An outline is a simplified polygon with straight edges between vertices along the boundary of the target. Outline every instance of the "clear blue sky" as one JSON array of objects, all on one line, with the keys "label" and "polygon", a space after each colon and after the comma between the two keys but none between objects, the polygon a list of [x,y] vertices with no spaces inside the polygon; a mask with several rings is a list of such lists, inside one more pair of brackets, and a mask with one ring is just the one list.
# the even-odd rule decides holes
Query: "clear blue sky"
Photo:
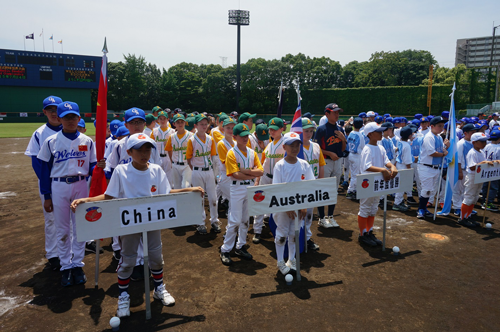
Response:
[{"label": "clear blue sky", "polygon": [[[343,65],[353,60],[366,61],[373,52],[413,49],[430,51],[441,66],[454,67],[456,39],[491,35],[493,21],[500,26],[500,0],[465,1],[391,0],[382,1],[360,0],[341,1],[255,0],[187,0],[177,1],[145,0],[141,1],[121,0],[87,0],[80,2],[61,0],[32,1],[20,0],[2,4],[2,19],[0,23],[0,48],[23,50],[24,46],[23,36],[35,32],[36,51],[42,51],[42,27],[45,35],[45,51],[52,52],[52,43],[48,38],[54,34],[54,50],[61,53],[61,46],[56,41],[63,39],[64,53],[100,55],[104,37],[108,37],[109,61],[121,61],[123,54],[143,55],[147,61],[166,68],[181,62],[221,64],[220,56],[227,57],[228,65],[236,63],[236,26],[228,26],[228,9],[250,9],[250,26],[242,28],[242,63],[251,58],[261,57],[267,59],[279,58],[287,53],[296,54],[300,52],[313,57],[325,56],[338,61]],[[33,51],[33,42],[26,39],[26,48]]]}]

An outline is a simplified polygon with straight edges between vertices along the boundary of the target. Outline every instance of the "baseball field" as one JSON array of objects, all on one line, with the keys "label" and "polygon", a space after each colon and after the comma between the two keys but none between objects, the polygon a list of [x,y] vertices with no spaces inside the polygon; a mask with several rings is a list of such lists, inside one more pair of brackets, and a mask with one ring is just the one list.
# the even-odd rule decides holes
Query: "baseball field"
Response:
[{"label": "baseball field", "polygon": [[[345,193],[339,193],[335,217],[341,228],[318,229],[316,218],[312,226],[313,238],[320,247],[319,252],[309,252],[301,255],[302,281],[287,285],[277,269],[273,239],[268,230],[264,232],[261,244],[252,244],[250,229],[248,250],[255,258],[251,261],[241,261],[236,256],[231,267],[222,266],[217,249],[222,243],[222,234],[196,235],[194,226],[163,230],[164,279],[167,288],[177,301],[175,307],[163,307],[157,300],[152,303],[152,320],[145,320],[144,286],[142,282],[131,282],[131,316],[121,320],[120,331],[161,331],[169,329],[179,331],[255,331],[496,331],[500,331],[500,288],[498,284],[500,273],[500,222],[498,213],[486,212],[486,221],[493,224],[492,230],[464,228],[457,224],[455,216],[439,217],[434,221],[417,219],[415,210],[403,213],[387,210],[387,250],[361,247],[357,240],[357,220],[358,204],[345,198]],[[44,224],[36,177],[24,152],[31,134],[40,124],[17,128],[17,137],[0,138],[0,268],[0,331],[110,331],[109,321],[116,313],[118,290],[116,272],[117,262],[113,260],[110,239],[102,239],[104,253],[100,255],[100,271],[99,288],[94,288],[95,254],[88,254],[84,261],[88,282],[84,285],[64,288],[60,286],[60,272],[50,270],[44,257]],[[378,238],[382,237],[382,213],[380,209],[375,222]],[[12,135],[13,127],[0,124],[0,137]],[[394,255],[391,248],[398,245],[402,253]],[[475,209],[482,215],[483,211],[478,204]],[[228,221],[221,219],[224,227]]]}]

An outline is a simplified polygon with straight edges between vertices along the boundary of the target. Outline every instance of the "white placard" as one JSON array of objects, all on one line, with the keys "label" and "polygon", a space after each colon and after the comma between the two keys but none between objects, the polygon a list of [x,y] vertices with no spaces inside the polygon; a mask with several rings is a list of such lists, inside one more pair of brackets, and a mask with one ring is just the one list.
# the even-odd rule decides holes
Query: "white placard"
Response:
[{"label": "white placard", "polygon": [[414,169],[408,169],[404,170],[398,170],[398,174],[395,178],[388,181],[385,181],[381,173],[366,173],[357,175],[357,199],[374,197],[401,192],[411,191],[413,187],[413,179]]},{"label": "white placard", "polygon": [[28,113],[22,112],[24,113],[20,113],[20,117],[28,117]]},{"label": "white placard", "polygon": [[76,208],[76,228],[78,241],[85,241],[116,236],[139,233],[149,231],[198,224],[202,216],[202,199],[200,193],[196,192],[184,193],[125,199],[117,199],[81,204]]},{"label": "white placard", "polygon": [[490,164],[485,164],[477,165],[474,180],[474,184],[477,184],[492,181],[499,180],[500,178],[500,164],[494,162],[494,166],[488,165]]},{"label": "white placard", "polygon": [[282,212],[328,205],[337,204],[337,193],[338,187],[336,177],[330,177],[321,179],[279,184],[247,187],[247,195],[249,215],[260,215],[270,213]]}]

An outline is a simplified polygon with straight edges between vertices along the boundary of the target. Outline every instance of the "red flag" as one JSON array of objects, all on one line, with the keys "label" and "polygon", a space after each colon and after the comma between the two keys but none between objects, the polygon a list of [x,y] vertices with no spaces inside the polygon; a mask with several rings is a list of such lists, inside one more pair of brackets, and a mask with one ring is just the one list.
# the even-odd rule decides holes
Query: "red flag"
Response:
[{"label": "red flag", "polygon": [[[96,116],[96,154],[98,162],[104,158],[106,134],[107,128],[107,92],[108,86],[107,77],[107,59],[106,55],[107,51],[106,40],[105,42],[103,52],[101,71],[99,85],[97,105]],[[107,187],[107,183],[103,169],[96,166],[94,169],[91,182],[91,186],[89,196],[92,197],[100,195],[104,193]]]}]

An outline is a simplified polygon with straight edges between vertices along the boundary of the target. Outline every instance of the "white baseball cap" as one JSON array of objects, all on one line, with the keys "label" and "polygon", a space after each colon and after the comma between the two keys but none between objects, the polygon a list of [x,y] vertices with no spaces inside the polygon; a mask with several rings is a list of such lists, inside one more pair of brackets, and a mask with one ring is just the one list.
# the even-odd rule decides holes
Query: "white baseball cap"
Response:
[{"label": "white baseball cap", "polygon": [[487,141],[489,138],[489,136],[484,133],[478,132],[476,133],[475,133],[471,136],[471,140],[472,142],[479,141]]},{"label": "white baseball cap", "polygon": [[143,145],[146,143],[151,143],[152,147],[156,149],[156,145],[154,141],[144,133],[138,133],[130,136],[128,139],[126,148],[128,149],[126,150],[134,149],[138,149]]},{"label": "white baseball cap", "polygon": [[289,132],[285,134],[283,138],[283,144],[287,144],[287,145],[291,144],[296,141],[298,141],[302,143],[300,136],[300,134],[293,132]]},{"label": "white baseball cap", "polygon": [[366,113],[367,117],[375,117],[376,116],[375,113],[376,112],[370,111]]},{"label": "white baseball cap", "polygon": [[371,122],[367,124],[364,127],[363,131],[365,135],[367,135],[372,132],[382,132],[388,129],[388,127],[385,127],[381,126],[375,122]]},{"label": "white baseball cap", "polygon": [[493,116],[500,116],[500,114],[497,112],[496,112],[491,115]]}]

